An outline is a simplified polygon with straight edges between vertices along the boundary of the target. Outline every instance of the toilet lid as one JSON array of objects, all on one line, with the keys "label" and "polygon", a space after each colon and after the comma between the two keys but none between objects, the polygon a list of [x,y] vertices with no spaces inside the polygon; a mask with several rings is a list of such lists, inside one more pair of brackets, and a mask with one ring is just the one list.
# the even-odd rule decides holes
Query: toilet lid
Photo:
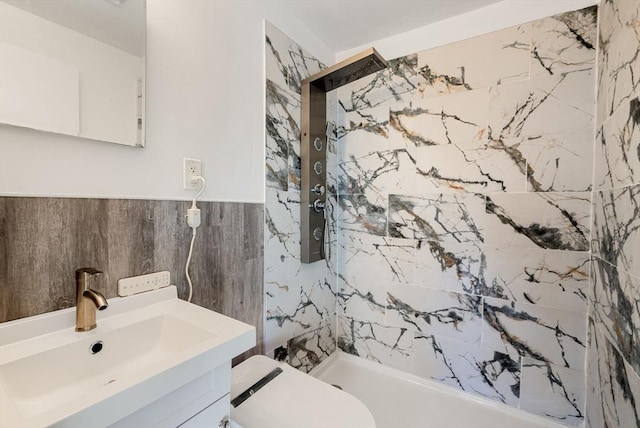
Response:
[{"label": "toilet lid", "polygon": [[275,368],[280,367],[283,371],[241,404],[236,407],[231,406],[231,418],[244,428],[327,428],[332,427],[375,428],[375,422],[371,413],[362,402],[351,395],[317,379],[303,373],[284,363],[280,363],[264,356],[254,356],[232,369],[231,400],[235,398]]}]

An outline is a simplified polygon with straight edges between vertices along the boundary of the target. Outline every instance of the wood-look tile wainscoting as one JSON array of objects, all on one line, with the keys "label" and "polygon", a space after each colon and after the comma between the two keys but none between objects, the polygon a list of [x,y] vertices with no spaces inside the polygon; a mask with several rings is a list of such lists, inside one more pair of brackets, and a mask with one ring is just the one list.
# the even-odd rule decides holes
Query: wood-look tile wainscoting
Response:
[{"label": "wood-look tile wainscoting", "polygon": [[[117,281],[122,278],[166,270],[171,271],[171,282],[177,286],[180,298],[187,297],[187,285],[184,269],[191,237],[191,229],[186,225],[185,214],[191,202],[144,200],[52,198],[47,197],[0,197],[0,322],[7,321],[75,306],[75,269],[82,267],[95,267],[105,272],[95,288],[109,298],[117,296]],[[256,326],[258,345],[250,353],[262,353],[263,305],[263,230],[264,205],[249,203],[201,202],[202,220],[194,247],[190,271],[194,283],[193,298],[194,303]]]}]

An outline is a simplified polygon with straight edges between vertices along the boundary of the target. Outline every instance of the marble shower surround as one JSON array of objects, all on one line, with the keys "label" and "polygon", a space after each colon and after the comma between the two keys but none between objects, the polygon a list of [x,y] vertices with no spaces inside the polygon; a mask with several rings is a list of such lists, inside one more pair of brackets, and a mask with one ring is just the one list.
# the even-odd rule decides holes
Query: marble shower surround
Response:
[{"label": "marble shower surround", "polygon": [[457,387],[576,427],[583,423],[585,410],[585,367],[590,266],[591,203],[595,105],[595,81],[597,7],[562,14],[392,60],[389,68],[338,90],[337,230],[338,234],[338,345],[342,350]]},{"label": "marble shower surround", "polygon": [[591,427],[613,426],[620,427],[640,427],[640,78],[640,2],[636,0],[604,0],[600,6],[596,133],[592,233],[592,282],[589,292],[587,411],[586,426]]},{"label": "marble shower surround", "polygon": [[[265,351],[277,359],[289,362],[293,366],[308,372],[336,349],[335,330],[335,234],[330,223],[327,238],[327,259],[311,264],[302,264],[300,258],[300,160],[301,80],[321,70],[325,66],[289,38],[267,22],[265,28],[266,86],[266,188],[264,238],[265,252]],[[334,185],[328,180],[327,215],[331,218],[335,204]],[[335,163],[335,139],[331,138],[327,147],[327,170]]]},{"label": "marble shower surround", "polygon": [[[39,197],[0,197],[0,322],[26,317],[75,306],[75,270],[82,267],[95,267],[105,272],[95,287],[108,298],[117,297],[117,279],[168,270],[181,298],[185,298],[187,294],[184,270],[192,232],[183,218],[191,202],[161,200],[79,199]],[[202,212],[202,221],[195,244],[190,271],[194,283],[193,303],[224,314],[256,326],[258,344],[244,356],[263,353],[261,337],[263,313],[262,300],[254,298],[263,292],[263,204],[215,202],[198,202]]]},{"label": "marble shower surround", "polygon": [[[338,142],[330,141],[328,159],[331,259],[317,272],[338,298],[338,327],[303,321],[311,300],[298,298],[304,285],[289,294],[289,283],[301,272],[284,264],[296,256],[298,120],[300,70],[321,66],[299,46],[286,37],[267,25],[267,95],[276,94],[277,103],[267,100],[267,204],[276,214],[266,219],[265,243],[273,242],[277,251],[267,253],[266,269],[284,282],[273,282],[272,308],[292,302],[287,316],[273,318],[271,331],[281,342],[274,355],[306,371],[332,352],[334,336],[343,350],[573,425],[585,421],[585,399],[589,399],[587,422],[590,426],[631,426],[637,419],[639,381],[633,366],[618,348],[607,328],[620,320],[626,326],[619,338],[623,345],[635,344],[632,329],[637,327],[637,276],[616,271],[616,263],[631,263],[636,234],[626,238],[613,252],[593,253],[607,264],[590,261],[590,234],[617,237],[626,229],[608,221],[612,212],[621,212],[632,230],[637,185],[616,193],[600,183],[638,184],[630,178],[637,170],[632,152],[638,129],[635,118],[637,85],[621,90],[638,75],[632,50],[626,42],[635,40],[637,1],[603,1],[601,20],[609,20],[597,40],[595,7],[567,13],[393,60],[389,68],[339,91],[337,104]],[[598,121],[595,179],[591,176],[595,115]],[[598,287],[598,276],[616,275],[615,287]],[[585,354],[588,358],[588,398],[584,392]],[[594,94],[583,89],[594,86],[599,81],[597,113]],[[616,310],[628,308],[622,320],[614,318]],[[596,207],[595,218],[590,217],[592,200]],[[628,302],[618,309],[610,302]],[[615,118],[601,123],[605,113]],[[600,56],[596,58],[595,45],[600,44]]]}]

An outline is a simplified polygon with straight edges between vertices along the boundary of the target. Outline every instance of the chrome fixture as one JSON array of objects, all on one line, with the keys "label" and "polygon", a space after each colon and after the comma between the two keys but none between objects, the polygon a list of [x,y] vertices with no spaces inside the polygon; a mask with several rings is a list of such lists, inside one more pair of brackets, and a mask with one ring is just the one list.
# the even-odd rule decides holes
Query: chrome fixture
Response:
[{"label": "chrome fixture", "polygon": [[318,196],[320,196],[324,195],[325,191],[325,187],[324,186],[320,184],[316,184],[311,190],[312,193]]},{"label": "chrome fixture", "polygon": [[311,206],[311,208],[313,208],[315,212],[320,213],[322,213],[325,207],[325,203],[318,199],[316,199]]},{"label": "chrome fixture", "polygon": [[76,271],[76,326],[75,331],[79,332],[92,330],[97,327],[96,320],[96,309],[103,310],[108,307],[108,303],[105,297],[100,293],[90,288],[90,283],[94,279],[100,276],[102,272],[93,268],[81,268]]},{"label": "chrome fixture", "polygon": [[336,126],[326,121],[326,93],[373,73],[388,67],[387,63],[373,47],[362,52],[320,72],[302,81],[301,93],[302,97],[301,173],[301,262],[312,263],[324,258],[324,230],[325,220],[324,209],[326,201],[325,191],[326,183],[326,176],[324,172],[326,161],[326,137],[334,133]]}]

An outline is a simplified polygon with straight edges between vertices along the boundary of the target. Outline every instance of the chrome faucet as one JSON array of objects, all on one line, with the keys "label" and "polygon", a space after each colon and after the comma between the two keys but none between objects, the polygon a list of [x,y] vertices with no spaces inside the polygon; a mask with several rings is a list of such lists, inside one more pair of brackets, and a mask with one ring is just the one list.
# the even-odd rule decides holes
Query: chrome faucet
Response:
[{"label": "chrome faucet", "polygon": [[93,268],[81,268],[76,271],[76,326],[75,331],[79,332],[92,330],[97,327],[96,320],[96,309],[103,310],[108,307],[108,303],[105,297],[100,293],[90,288],[89,285],[91,279],[100,276],[102,272]]}]

